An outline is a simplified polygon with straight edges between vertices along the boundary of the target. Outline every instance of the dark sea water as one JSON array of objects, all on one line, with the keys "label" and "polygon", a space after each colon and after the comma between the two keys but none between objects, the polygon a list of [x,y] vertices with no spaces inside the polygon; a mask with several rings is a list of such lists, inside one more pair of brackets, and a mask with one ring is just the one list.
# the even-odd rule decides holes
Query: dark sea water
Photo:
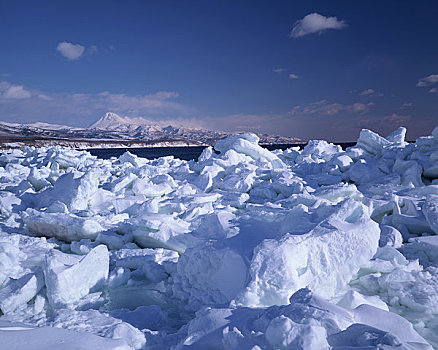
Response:
[{"label": "dark sea water", "polygon": [[[180,159],[187,160],[197,159],[205,147],[201,146],[199,147],[165,147],[143,148],[115,148],[93,149],[88,150],[91,154],[103,159],[108,159],[112,157],[118,157],[127,151],[140,157],[151,159],[167,156],[173,156]],[[263,146],[269,150],[280,149],[285,150],[285,149],[296,146],[303,148],[306,144],[278,144],[274,145]],[[354,145],[354,143],[341,143],[340,145],[344,148]]]}]

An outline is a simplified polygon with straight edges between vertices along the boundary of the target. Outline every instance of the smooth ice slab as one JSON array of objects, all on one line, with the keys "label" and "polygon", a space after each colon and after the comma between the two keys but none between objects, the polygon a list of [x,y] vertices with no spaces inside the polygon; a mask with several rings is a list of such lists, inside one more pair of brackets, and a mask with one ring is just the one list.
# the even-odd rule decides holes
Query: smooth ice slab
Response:
[{"label": "smooth ice slab", "polygon": [[95,239],[99,232],[103,231],[102,227],[95,219],[88,217],[79,217],[73,214],[61,213],[40,212],[33,209],[28,209],[23,215],[23,220],[29,232],[39,236],[54,237],[67,242],[75,241],[83,239]]},{"label": "smooth ice slab", "polygon": [[102,290],[104,282],[108,276],[109,266],[109,259],[107,247],[102,244],[93,249],[85,256],[77,256],[60,252],[52,249],[46,256],[46,262],[44,270],[45,280],[47,288],[47,294],[50,304],[55,308],[59,308],[68,307],[90,293]]}]

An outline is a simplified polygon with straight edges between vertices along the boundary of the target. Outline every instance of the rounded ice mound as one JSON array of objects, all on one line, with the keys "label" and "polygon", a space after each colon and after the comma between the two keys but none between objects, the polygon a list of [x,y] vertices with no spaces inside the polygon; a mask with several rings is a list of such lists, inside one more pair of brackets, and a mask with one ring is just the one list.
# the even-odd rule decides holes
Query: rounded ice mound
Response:
[{"label": "rounded ice mound", "polygon": [[298,162],[312,162],[316,161],[318,162],[327,161],[331,159],[335,155],[341,152],[342,148],[338,145],[331,144],[323,140],[312,140],[307,143],[296,160]]},{"label": "rounded ice mound", "polygon": [[203,248],[188,249],[182,256],[177,265],[179,276],[175,276],[175,283],[173,288],[175,296],[188,301],[189,305],[195,309],[202,305],[213,303],[226,303],[233,299],[244,287],[247,279],[247,267],[242,256],[229,248],[217,249],[211,246]]},{"label": "rounded ice mound", "polygon": [[274,168],[283,168],[284,164],[277,156],[268,150],[258,145],[259,139],[257,135],[250,133],[244,133],[240,134],[234,134],[216,142],[214,148],[222,154],[231,149],[235,151],[246,155],[256,160],[260,160],[272,163]]},{"label": "rounded ice mound", "polygon": [[244,140],[248,142],[249,144],[258,145],[260,138],[256,135],[252,133],[241,133],[237,134],[234,134],[227,137],[216,142],[215,147],[214,145],[215,150],[220,151],[218,152],[224,153],[226,150],[231,149],[234,143],[239,140],[243,141]]},{"label": "rounded ice mound", "polygon": [[273,348],[277,349],[294,347],[306,349],[329,349],[330,347],[326,339],[326,330],[322,327],[318,325],[306,324],[299,324],[294,322],[289,318],[283,315],[281,315],[271,320],[266,330],[265,336],[268,344]]}]

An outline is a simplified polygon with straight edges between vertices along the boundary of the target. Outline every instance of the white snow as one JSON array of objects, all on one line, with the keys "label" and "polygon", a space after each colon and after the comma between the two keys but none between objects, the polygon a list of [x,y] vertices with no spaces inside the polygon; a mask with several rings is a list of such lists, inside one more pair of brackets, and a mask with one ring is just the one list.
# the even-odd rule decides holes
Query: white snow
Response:
[{"label": "white snow", "polygon": [[[302,150],[295,148],[271,152],[258,145],[259,138],[252,134],[233,135],[218,142],[214,148],[206,148],[197,161],[186,162],[172,157],[147,160],[128,153],[106,160],[99,159],[86,152],[60,147],[30,148],[2,151],[0,160],[0,346],[10,349],[66,349],[359,349],[372,348],[431,349],[438,346],[438,128],[429,136],[420,138],[414,143],[405,142],[406,129],[400,128],[385,138],[367,129],[361,132],[357,145],[346,150],[324,141],[311,141]],[[126,122],[109,115],[106,122]]]},{"label": "white snow", "polygon": [[120,350],[131,350],[132,348],[124,341],[120,339],[113,340],[88,333],[71,331],[67,329],[45,326],[38,328],[31,327],[26,325],[0,321],[0,337],[3,349],[26,350],[30,349],[37,350],[57,350],[61,349],[68,350],[82,350],[97,349]]}]

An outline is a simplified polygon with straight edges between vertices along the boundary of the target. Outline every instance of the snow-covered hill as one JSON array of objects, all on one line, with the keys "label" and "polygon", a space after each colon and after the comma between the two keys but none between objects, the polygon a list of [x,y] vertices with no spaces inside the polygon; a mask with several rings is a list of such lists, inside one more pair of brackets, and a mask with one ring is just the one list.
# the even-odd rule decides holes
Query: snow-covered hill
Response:
[{"label": "snow-covered hill", "polygon": [[[21,124],[0,122],[0,140],[3,145],[18,144],[52,145],[58,143],[74,147],[79,144],[87,147],[101,147],[110,143],[114,148],[118,143],[124,147],[131,145],[151,146],[161,144],[180,146],[182,144],[189,146],[194,145],[210,145],[233,133],[197,128],[191,128],[175,125],[170,125],[166,122],[152,121],[140,117],[136,118],[122,117],[114,113],[109,112],[87,128],[79,128],[62,125],[45,123]],[[290,144],[303,142],[302,139],[263,134],[259,134],[261,144]]]}]

